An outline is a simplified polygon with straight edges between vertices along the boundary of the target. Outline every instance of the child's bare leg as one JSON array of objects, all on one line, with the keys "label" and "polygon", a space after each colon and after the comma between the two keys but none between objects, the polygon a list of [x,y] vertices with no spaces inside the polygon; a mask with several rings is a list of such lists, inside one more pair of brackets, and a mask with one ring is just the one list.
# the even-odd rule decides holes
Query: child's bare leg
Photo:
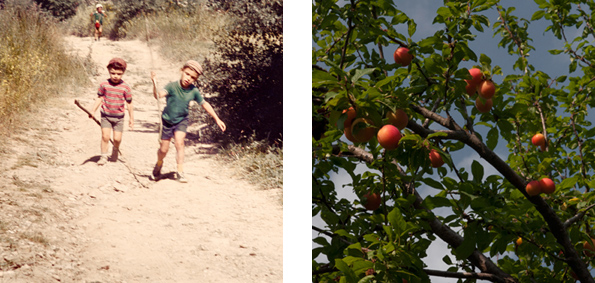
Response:
[{"label": "child's bare leg", "polygon": [[168,150],[169,150],[170,140],[161,140],[161,144],[159,150],[158,148],[157,154],[158,160],[153,170],[153,176],[157,179],[160,174],[164,159],[167,154]]},{"label": "child's bare leg", "polygon": [[183,172],[183,168],[185,149],[185,145],[184,143],[186,134],[187,133],[179,131],[175,131],[177,132],[174,132],[174,142],[176,149],[176,158],[178,170],[178,172]]},{"label": "child's bare leg", "polygon": [[111,161],[116,162],[118,159],[119,148],[121,143],[122,139],[123,132],[118,131],[114,131],[113,134],[113,147],[112,152]]},{"label": "child's bare leg", "polygon": [[103,165],[107,162],[108,152],[108,145],[110,138],[111,132],[111,128],[101,128],[102,135],[101,140],[101,147],[100,145],[101,151],[101,156],[98,162],[98,165]]},{"label": "child's bare leg", "polygon": [[169,149],[170,143],[171,140],[162,140],[160,147],[157,152],[158,162],[163,160],[166,156]]},{"label": "child's bare leg", "polygon": [[114,131],[113,136],[113,145],[115,148],[119,148],[119,146],[120,146],[123,134],[123,132]]},{"label": "child's bare leg", "polygon": [[103,154],[107,154],[108,152],[108,144],[110,139],[111,133],[111,128],[102,128],[101,131],[102,131],[101,146],[101,153]]}]

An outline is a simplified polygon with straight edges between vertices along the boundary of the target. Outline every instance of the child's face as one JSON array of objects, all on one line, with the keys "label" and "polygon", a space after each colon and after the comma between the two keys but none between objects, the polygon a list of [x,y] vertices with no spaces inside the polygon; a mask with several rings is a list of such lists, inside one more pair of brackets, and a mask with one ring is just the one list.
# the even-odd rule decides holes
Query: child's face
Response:
[{"label": "child's face", "polygon": [[197,72],[190,68],[186,67],[181,70],[182,76],[180,82],[182,86],[182,87],[187,88],[197,80],[199,76]]},{"label": "child's face", "polygon": [[121,82],[124,71],[112,68],[111,68],[107,71],[109,71],[111,81],[116,84]]},{"label": "child's face", "polygon": [[98,7],[97,10],[100,14],[102,11],[102,7]]}]

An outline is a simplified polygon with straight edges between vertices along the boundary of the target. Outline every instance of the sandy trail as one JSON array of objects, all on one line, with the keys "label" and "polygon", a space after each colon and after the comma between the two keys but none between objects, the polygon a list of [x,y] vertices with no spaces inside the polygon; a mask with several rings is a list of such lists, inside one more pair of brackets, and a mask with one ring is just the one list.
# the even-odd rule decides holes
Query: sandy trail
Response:
[{"label": "sandy trail", "polygon": [[[33,206],[38,213],[13,225],[13,235],[41,235],[40,245],[8,237],[0,250],[6,263],[0,266],[0,282],[282,282],[282,208],[279,190],[260,190],[235,176],[233,171],[216,162],[211,154],[212,145],[196,144],[186,148],[185,172],[189,183],[184,184],[168,179],[152,183],[148,177],[156,160],[158,112],[156,102],[151,95],[150,70],[155,69],[161,85],[179,78],[179,65],[166,62],[153,50],[151,58],[148,46],[140,41],[108,41],[92,42],[90,38],[66,37],[67,45],[81,57],[90,56],[99,67],[96,76],[90,78],[89,86],[72,87],[63,97],[52,99],[34,115],[47,118],[31,121],[31,126],[19,133],[12,143],[15,154],[3,161],[5,170],[0,176],[3,192],[0,196],[0,210],[11,211],[18,207]],[[109,77],[105,66],[112,57],[123,57],[129,64],[123,79],[133,88],[135,127],[132,132],[128,127],[128,111],[121,149],[125,161],[142,182],[137,181],[122,162],[109,162],[104,166],[98,166],[100,130],[98,126],[73,104],[75,98],[89,109],[92,105],[99,82]],[[162,172],[175,171],[175,149],[172,144]],[[190,131],[198,132],[201,125],[192,125]],[[20,197],[18,202],[11,204],[8,199]]]}]

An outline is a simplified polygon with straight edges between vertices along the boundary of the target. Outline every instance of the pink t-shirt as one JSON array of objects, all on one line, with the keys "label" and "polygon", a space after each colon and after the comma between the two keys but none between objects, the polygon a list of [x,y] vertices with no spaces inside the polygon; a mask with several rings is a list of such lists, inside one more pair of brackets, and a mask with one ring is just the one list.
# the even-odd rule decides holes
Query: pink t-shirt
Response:
[{"label": "pink t-shirt", "polygon": [[131,88],[123,81],[117,84],[113,84],[110,80],[108,80],[101,83],[98,90],[97,96],[104,97],[101,109],[101,113],[106,116],[119,118],[123,118],[125,114],[125,102],[131,103],[132,99]]}]

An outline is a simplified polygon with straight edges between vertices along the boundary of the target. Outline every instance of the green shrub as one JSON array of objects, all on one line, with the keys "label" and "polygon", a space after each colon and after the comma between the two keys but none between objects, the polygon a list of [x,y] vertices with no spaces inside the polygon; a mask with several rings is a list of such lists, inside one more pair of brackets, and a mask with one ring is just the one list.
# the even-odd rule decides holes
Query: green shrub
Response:
[{"label": "green shrub", "polygon": [[231,23],[227,31],[215,39],[216,51],[213,58],[206,60],[205,66],[208,85],[207,92],[220,94],[213,98],[212,104],[218,108],[222,120],[228,122],[228,130],[223,134],[214,127],[210,127],[206,134],[220,137],[226,141],[240,142],[247,139],[253,134],[257,140],[266,140],[272,143],[282,142],[283,109],[282,105],[283,67],[283,40],[282,17],[283,9],[281,0],[252,1],[234,2],[228,12],[236,21]]},{"label": "green shrub", "polygon": [[80,3],[78,0],[33,0],[40,5],[42,9],[49,11],[54,17],[62,21],[67,19],[75,15],[78,7]]}]

